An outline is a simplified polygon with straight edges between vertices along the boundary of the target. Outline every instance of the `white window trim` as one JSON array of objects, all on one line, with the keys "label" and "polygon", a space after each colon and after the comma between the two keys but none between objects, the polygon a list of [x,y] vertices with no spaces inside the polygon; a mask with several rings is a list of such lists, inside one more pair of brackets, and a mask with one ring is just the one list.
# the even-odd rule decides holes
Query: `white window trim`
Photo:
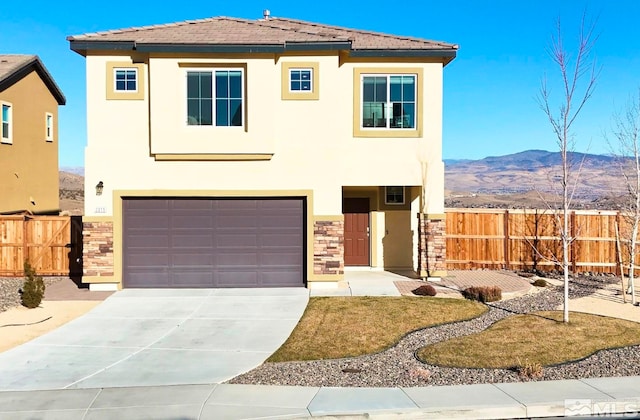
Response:
[{"label": "white window trim", "polygon": [[[245,130],[247,122],[246,109],[246,93],[245,89],[246,79],[246,75],[245,68],[241,67],[227,66],[219,66],[214,67],[185,67],[182,69],[184,78],[182,99],[183,113],[183,117],[181,124],[189,130],[208,130],[212,129],[223,130]],[[242,124],[238,126],[218,126],[215,124],[216,108],[216,96],[214,88],[215,86],[215,71],[240,71],[242,79],[241,88],[241,94],[242,104],[241,108],[242,118]],[[192,125],[188,124],[188,103],[187,99],[188,95],[188,72],[212,72],[212,123],[211,125]]]},{"label": "white window trim", "polygon": [[[137,94],[139,91],[139,75],[138,68],[134,67],[113,67],[113,92],[120,94]],[[116,75],[117,71],[134,71],[135,75],[136,89],[134,90],[130,90],[126,89],[126,83],[125,84],[125,89],[117,89],[117,80]],[[126,78],[125,81],[126,82]]]},{"label": "white window trim", "polygon": [[[359,126],[360,130],[375,131],[398,131],[417,130],[417,118],[418,96],[417,88],[418,78],[418,74],[408,73],[391,73],[362,73],[360,76],[360,96],[359,100],[360,104],[360,117]],[[414,123],[414,127],[377,127],[366,127],[363,125],[364,105],[364,77],[387,77],[387,100],[385,104],[386,125],[390,125],[389,111],[392,110],[392,103],[390,99],[390,78],[394,76],[414,76],[414,101],[415,105],[414,112],[416,120]]]},{"label": "white window trim", "polygon": [[[314,72],[312,67],[290,67],[289,70],[288,85],[288,89],[291,94],[309,94],[314,92]],[[292,81],[291,77],[293,71],[310,71],[310,81],[309,79],[311,90],[291,90],[291,81]]]},{"label": "white window trim", "polygon": [[[45,140],[51,143],[54,139],[54,118],[52,113],[46,112],[45,115]],[[49,125],[49,120],[51,123],[50,127]]]},{"label": "white window trim", "polygon": [[388,199],[388,188],[390,187],[385,186],[385,205],[404,205],[406,200],[406,190],[404,186],[391,186],[394,187],[398,187],[402,188],[402,202],[389,202]]},{"label": "white window trim", "polygon": [[12,103],[0,101],[0,125],[5,122],[2,120],[2,106],[9,106],[9,122],[8,137],[2,137],[2,129],[1,125],[0,126],[0,143],[9,144],[13,144],[13,107]]}]

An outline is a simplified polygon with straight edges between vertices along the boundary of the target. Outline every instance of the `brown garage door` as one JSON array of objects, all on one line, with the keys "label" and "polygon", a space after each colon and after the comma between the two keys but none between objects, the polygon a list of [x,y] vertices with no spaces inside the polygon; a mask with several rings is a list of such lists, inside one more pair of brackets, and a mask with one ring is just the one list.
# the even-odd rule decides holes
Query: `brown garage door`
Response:
[{"label": "brown garage door", "polygon": [[304,199],[240,199],[126,198],[123,203],[123,287],[161,287],[184,288],[219,287],[277,287],[304,286]]}]

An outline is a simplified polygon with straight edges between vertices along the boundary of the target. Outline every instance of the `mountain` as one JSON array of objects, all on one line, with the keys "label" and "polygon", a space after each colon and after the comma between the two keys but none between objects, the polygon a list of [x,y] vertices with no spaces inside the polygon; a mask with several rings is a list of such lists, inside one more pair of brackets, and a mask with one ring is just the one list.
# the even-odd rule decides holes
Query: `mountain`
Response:
[{"label": "mountain", "polygon": [[65,211],[72,215],[82,215],[84,207],[84,176],[61,170],[59,173],[59,187],[60,207],[62,211]]},{"label": "mountain", "polygon": [[78,175],[84,176],[84,167],[61,167],[60,166],[59,171],[66,172]]},{"label": "mountain", "polygon": [[[502,156],[492,156],[477,160],[461,160],[445,163],[445,188],[448,192],[448,206],[467,206],[478,207],[483,206],[483,200],[489,202],[488,207],[510,207],[521,207],[530,199],[539,199],[540,193],[556,196],[561,189],[561,167],[562,161],[560,153],[541,150],[529,150]],[[585,206],[589,203],[607,196],[619,196],[625,194],[624,181],[621,176],[620,165],[622,161],[613,156],[570,152],[568,156],[572,177],[578,180],[574,197]],[[473,201],[473,205],[466,205],[464,201]],[[490,198],[490,194],[504,196]],[[511,199],[503,195],[514,195]]]}]

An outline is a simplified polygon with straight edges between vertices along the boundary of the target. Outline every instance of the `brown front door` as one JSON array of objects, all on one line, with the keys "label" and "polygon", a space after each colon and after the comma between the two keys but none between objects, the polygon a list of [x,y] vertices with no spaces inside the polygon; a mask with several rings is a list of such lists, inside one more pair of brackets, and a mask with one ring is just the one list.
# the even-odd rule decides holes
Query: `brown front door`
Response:
[{"label": "brown front door", "polygon": [[369,232],[369,198],[345,198],[343,201],[344,225],[344,258],[346,266],[366,266],[370,265],[369,252],[370,247]]}]

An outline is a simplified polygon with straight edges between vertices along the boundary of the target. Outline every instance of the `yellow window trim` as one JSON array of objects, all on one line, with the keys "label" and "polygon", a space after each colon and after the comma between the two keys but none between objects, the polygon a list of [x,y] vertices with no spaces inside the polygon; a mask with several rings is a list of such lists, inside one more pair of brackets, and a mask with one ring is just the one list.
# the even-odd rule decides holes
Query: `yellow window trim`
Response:
[{"label": "yellow window trim", "polygon": [[[359,67],[354,68],[353,85],[354,89],[353,102],[353,137],[378,138],[421,138],[423,135],[423,108],[424,104],[422,87],[423,81],[423,68],[370,67]],[[361,76],[364,74],[416,74],[416,89],[417,93],[416,104],[416,129],[365,129],[361,127]]]},{"label": "yellow window trim", "polygon": [[[319,100],[319,62],[283,62],[281,66],[281,94],[282,100]],[[312,69],[312,90],[309,92],[291,92],[289,88],[290,82],[289,78],[291,69]]]},{"label": "yellow window trim", "polygon": [[[145,96],[144,69],[144,64],[135,64],[128,62],[106,62],[106,100],[144,100]],[[137,91],[133,92],[120,92],[115,90],[114,77],[114,73],[115,69],[137,69]]]}]

